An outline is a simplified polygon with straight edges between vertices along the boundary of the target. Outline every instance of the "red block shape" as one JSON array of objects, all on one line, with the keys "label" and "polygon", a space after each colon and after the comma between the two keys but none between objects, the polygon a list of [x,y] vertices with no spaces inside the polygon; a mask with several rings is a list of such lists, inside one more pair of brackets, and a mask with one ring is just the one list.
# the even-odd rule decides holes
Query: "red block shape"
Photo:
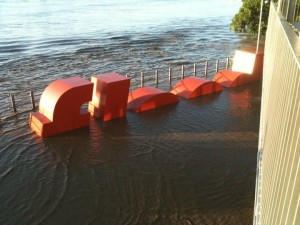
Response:
[{"label": "red block shape", "polygon": [[[256,81],[261,80],[263,71],[263,65],[264,53],[256,53],[258,54],[253,53],[246,52],[246,57],[243,57],[240,52],[237,56],[236,54],[233,64],[233,70],[223,70],[214,76],[213,81],[214,81],[220,84],[225,87],[231,88],[239,86]],[[251,53],[252,54],[252,58],[247,57],[250,55],[251,57]]]},{"label": "red block shape", "polygon": [[184,98],[187,99],[195,98],[196,97],[222,91],[222,89],[221,85],[213,81],[209,81],[205,79],[194,77],[188,77],[183,79],[176,84],[171,91],[171,93]]},{"label": "red block shape", "polygon": [[65,79],[56,81],[49,85],[44,91],[41,97],[39,107],[39,112],[30,113],[30,118],[29,125],[39,136],[44,137],[50,136],[83,127],[88,125],[90,120],[90,113],[85,110],[81,109],[82,104],[91,100],[92,97],[93,83],[77,76]]},{"label": "red block shape", "polygon": [[94,84],[93,95],[92,100],[89,104],[89,110],[94,117],[102,119],[103,121],[107,121],[116,118],[125,117],[127,109],[127,102],[129,91],[130,83],[130,79],[122,75],[115,73],[106,73],[108,74],[103,74],[92,76],[91,80]]},{"label": "red block shape", "polygon": [[130,92],[128,99],[128,104],[127,109],[132,111],[136,113],[145,111],[157,108],[165,105],[172,104],[179,102],[179,98],[175,95],[171,93],[162,91],[162,90],[156,88],[150,87],[142,87]]}]

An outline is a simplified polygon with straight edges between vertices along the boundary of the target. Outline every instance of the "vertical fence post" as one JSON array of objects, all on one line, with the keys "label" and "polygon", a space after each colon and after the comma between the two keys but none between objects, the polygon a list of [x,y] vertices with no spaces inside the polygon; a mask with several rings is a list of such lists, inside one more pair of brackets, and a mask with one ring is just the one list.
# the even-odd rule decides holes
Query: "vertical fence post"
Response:
[{"label": "vertical fence post", "polygon": [[172,78],[172,69],[173,68],[169,67],[169,84],[171,88]]},{"label": "vertical fence post", "polygon": [[17,111],[16,107],[14,94],[10,94],[11,104],[12,104],[13,112],[16,113]]},{"label": "vertical fence post", "polygon": [[194,77],[196,77],[196,63],[194,63]]},{"label": "vertical fence post", "polygon": [[208,61],[206,61],[205,64],[205,78],[207,78],[208,74]]},{"label": "vertical fence post", "polygon": [[220,59],[216,60],[216,73],[218,73],[219,69],[219,60]]},{"label": "vertical fence post", "polygon": [[156,78],[155,79],[155,84],[157,88],[158,86],[158,69],[156,69],[155,74]]},{"label": "vertical fence post", "polygon": [[185,76],[184,71],[184,65],[182,65],[182,78],[183,80]]},{"label": "vertical fence post", "polygon": [[145,73],[141,72],[141,82],[140,86],[143,87],[144,87],[144,74]]},{"label": "vertical fence post", "polygon": [[36,105],[35,107],[34,93],[32,89],[30,92],[31,101],[32,105],[32,109],[35,109]]},{"label": "vertical fence post", "polygon": [[226,62],[226,69],[230,68],[229,67],[229,57],[227,57]]}]

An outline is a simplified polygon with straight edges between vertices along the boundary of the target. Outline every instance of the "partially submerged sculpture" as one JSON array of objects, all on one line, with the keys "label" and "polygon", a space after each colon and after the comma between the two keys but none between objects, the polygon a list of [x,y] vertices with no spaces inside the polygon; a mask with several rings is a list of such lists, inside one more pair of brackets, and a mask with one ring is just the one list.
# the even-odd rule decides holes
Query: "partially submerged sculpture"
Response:
[{"label": "partially submerged sculpture", "polygon": [[[210,81],[200,78],[192,77],[188,77],[178,82],[170,92],[165,92],[159,89],[151,87],[144,87],[136,89],[129,93],[130,79],[120,74],[114,73],[103,74],[92,76],[91,82],[79,77],[73,77],[56,81],[49,85],[44,91],[40,99],[39,112],[34,112],[30,114],[29,126],[40,136],[45,137],[80,128],[89,125],[90,115],[105,121],[126,116],[127,109],[137,113],[157,108],[162,106],[179,102],[178,96],[188,99],[200,96],[222,91],[221,85],[227,87],[234,87],[261,79],[263,63],[263,53],[253,53],[237,51],[234,60],[232,70],[222,70]],[[82,108],[82,104],[89,102],[88,108],[89,112]]]},{"label": "partially submerged sculpture", "polygon": [[103,74],[92,76],[91,80],[94,84],[93,95],[92,100],[89,104],[89,110],[94,117],[99,118],[105,121],[126,116],[128,95],[129,91],[130,83],[130,79],[122,75],[115,73],[106,73],[108,74]]},{"label": "partially submerged sculpture", "polygon": [[173,104],[179,102],[179,101],[178,97],[171,93],[162,91],[162,90],[156,88],[150,87],[142,87],[130,92],[128,99],[128,104],[127,108],[132,111],[137,113],[157,108],[166,105]]},{"label": "partially submerged sculpture", "polygon": [[187,99],[195,98],[200,96],[222,91],[222,88],[220,84],[213,81],[210,81],[202,78],[192,77],[188,77],[183,79],[176,84],[171,91],[171,93],[184,98]]},{"label": "partially submerged sculpture", "polygon": [[260,80],[262,78],[264,53],[257,53],[241,51],[237,50],[235,54],[233,62],[232,70],[223,70],[214,76],[213,81],[218,83],[225,87],[231,88],[243,85],[252,82]]},{"label": "partially submerged sculpture", "polygon": [[56,81],[49,85],[44,91],[41,97],[39,107],[39,112],[34,112],[30,114],[29,126],[40,136],[45,137],[87,126],[90,120],[90,113],[83,109],[81,109],[82,104],[86,103],[92,99],[93,83],[77,76],[65,79]]}]

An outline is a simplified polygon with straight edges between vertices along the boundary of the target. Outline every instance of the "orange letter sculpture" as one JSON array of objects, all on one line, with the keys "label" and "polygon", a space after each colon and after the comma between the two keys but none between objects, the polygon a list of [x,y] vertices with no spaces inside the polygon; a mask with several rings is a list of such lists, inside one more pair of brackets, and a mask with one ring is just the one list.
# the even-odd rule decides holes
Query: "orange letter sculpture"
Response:
[{"label": "orange letter sculpture", "polygon": [[94,86],[92,102],[89,103],[89,110],[94,117],[101,118],[104,122],[115,118],[125,117],[127,109],[127,102],[130,84],[130,79],[122,75],[115,73],[106,73],[108,74],[103,74],[92,76],[91,80],[94,84]]},{"label": "orange letter sculpture", "polygon": [[49,85],[44,91],[40,99],[39,112],[30,113],[30,119],[29,123],[31,128],[41,137],[45,137],[53,135],[75,129],[83,127],[88,125],[90,120],[90,113],[85,110],[81,109],[82,104],[91,100],[93,88],[93,83],[82,78],[78,77],[74,77],[56,81]]},{"label": "orange letter sculpture", "polygon": [[213,81],[217,82],[223,86],[230,88],[243,85],[252,82],[262,79],[264,53],[254,53],[250,52],[236,51],[235,56],[233,62],[232,70],[223,70],[214,76]]},{"label": "orange letter sculpture", "polygon": [[177,96],[171,93],[162,91],[162,90],[156,88],[148,87],[143,87],[135,90],[130,93],[128,99],[128,110],[130,110],[136,113],[141,112],[148,110],[154,109],[158,107],[179,102],[179,100]]},{"label": "orange letter sculpture", "polygon": [[213,81],[209,81],[205,79],[201,78],[193,77],[188,77],[183,79],[176,84],[171,91],[171,93],[184,98],[189,99],[204,95],[211,94],[216,92],[220,92],[223,90],[222,89],[221,85]]}]

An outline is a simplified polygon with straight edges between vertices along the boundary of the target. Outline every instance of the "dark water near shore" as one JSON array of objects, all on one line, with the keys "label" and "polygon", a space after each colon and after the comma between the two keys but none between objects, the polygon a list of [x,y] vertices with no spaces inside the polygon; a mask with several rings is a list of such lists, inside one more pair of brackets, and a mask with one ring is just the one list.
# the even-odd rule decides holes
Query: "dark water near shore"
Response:
[{"label": "dark water near shore", "polygon": [[[187,101],[183,100],[178,104],[139,114],[128,113],[126,118],[103,123],[97,120],[92,120],[89,127],[44,139],[38,137],[27,127],[30,110],[29,90],[34,89],[38,95],[51,81],[76,75],[88,78],[94,74],[114,71],[131,75],[133,88],[137,85],[140,71],[145,71],[147,84],[152,84],[153,69],[160,69],[160,80],[166,79],[167,67],[171,66],[175,69],[186,63],[189,76],[188,65],[208,59],[214,60],[232,56],[235,48],[255,48],[255,41],[252,37],[231,33],[228,28],[231,19],[242,3],[235,1],[218,0],[206,1],[157,0],[125,1],[31,1],[0,1],[0,176],[0,224],[131,224],[206,224],[252,224],[260,104],[261,84],[257,83],[233,90],[226,89],[222,93]],[[17,104],[19,111],[16,115],[12,115],[7,93],[16,93]],[[162,83],[161,88],[168,89]]]}]

